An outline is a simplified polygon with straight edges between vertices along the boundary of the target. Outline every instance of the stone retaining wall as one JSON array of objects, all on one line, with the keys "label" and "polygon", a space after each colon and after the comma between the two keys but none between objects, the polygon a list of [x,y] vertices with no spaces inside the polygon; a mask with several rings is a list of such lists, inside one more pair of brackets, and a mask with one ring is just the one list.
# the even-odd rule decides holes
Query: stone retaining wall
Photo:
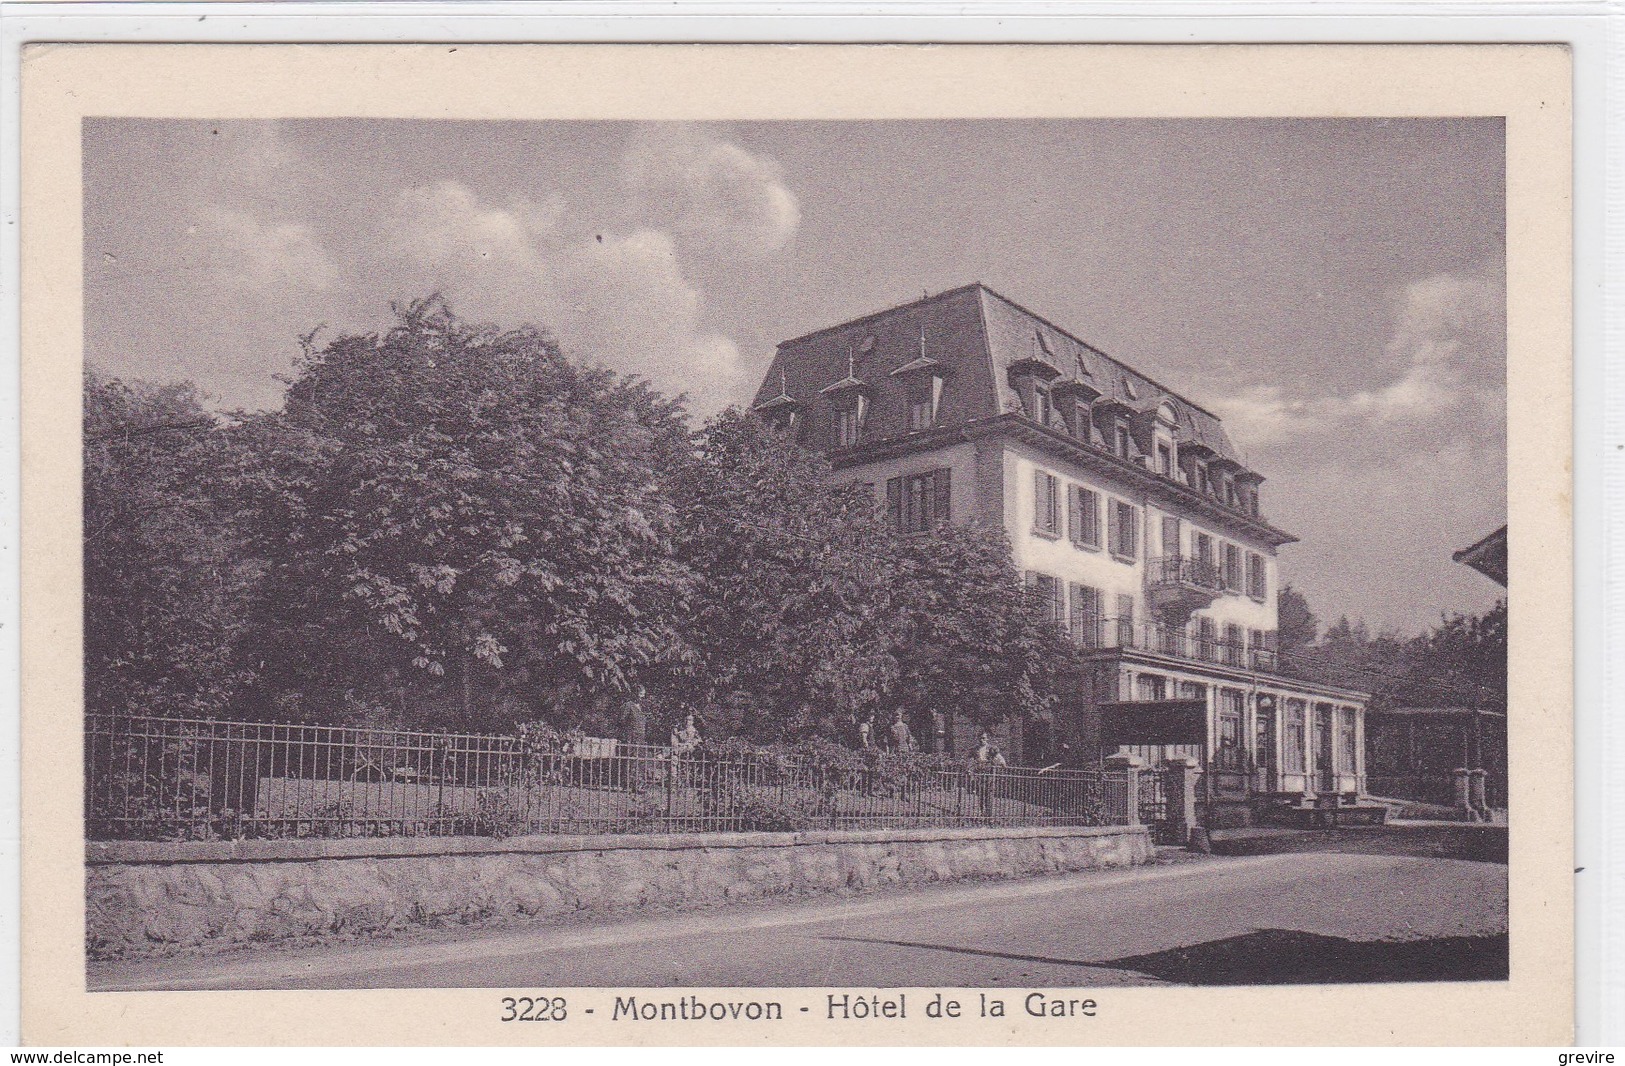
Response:
[{"label": "stone retaining wall", "polygon": [[1144,826],[1040,829],[986,829],[489,838],[418,838],[162,843],[134,842],[92,843],[87,848],[86,910],[87,948],[93,957],[148,954],[179,947],[287,940],[302,937],[376,933],[418,925],[444,925],[524,916],[559,919],[637,909],[821,893],[856,893],[886,885],[1025,876],[1146,862],[1154,850]]}]

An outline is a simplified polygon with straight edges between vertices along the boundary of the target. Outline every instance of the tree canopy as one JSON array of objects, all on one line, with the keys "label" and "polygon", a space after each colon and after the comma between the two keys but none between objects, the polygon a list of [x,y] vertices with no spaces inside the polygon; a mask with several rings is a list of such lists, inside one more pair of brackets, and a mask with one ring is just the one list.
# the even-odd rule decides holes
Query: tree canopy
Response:
[{"label": "tree canopy", "polygon": [[499,729],[542,718],[562,727],[613,728],[614,704],[647,689],[664,720],[689,710],[705,715],[708,731],[772,740],[842,733],[857,715],[892,707],[960,713],[982,724],[1044,711],[1071,648],[1026,600],[1002,530],[958,525],[903,537],[879,513],[872,487],[843,483],[819,454],[797,447],[751,414],[730,409],[692,432],[680,400],[566,355],[543,329],[473,325],[432,297],[401,308],[391,329],[305,342],[280,410],[213,418],[188,385],[153,388],[87,376],[85,501],[88,706],[161,713]]},{"label": "tree canopy", "polygon": [[222,704],[242,680],[233,656],[242,628],[240,603],[258,568],[246,555],[223,493],[220,472],[230,464],[228,440],[191,385],[129,385],[88,368],[84,377],[84,464],[83,468],[86,702],[89,709],[114,711],[138,708],[161,714],[200,713]]}]

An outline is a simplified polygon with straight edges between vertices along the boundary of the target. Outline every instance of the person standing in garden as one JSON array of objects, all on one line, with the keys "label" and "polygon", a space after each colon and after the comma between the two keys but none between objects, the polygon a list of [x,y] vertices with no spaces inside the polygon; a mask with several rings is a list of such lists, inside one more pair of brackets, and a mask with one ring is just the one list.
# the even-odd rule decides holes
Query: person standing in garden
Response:
[{"label": "person standing in garden", "polygon": [[915,751],[915,742],[903,711],[899,709],[896,713],[894,722],[890,728],[893,749],[900,753]]},{"label": "person standing in garden", "polygon": [[702,737],[697,727],[695,715],[691,713],[686,715],[683,723],[679,726],[674,726],[670,736],[670,744],[675,754],[681,755],[690,753],[700,746]]}]

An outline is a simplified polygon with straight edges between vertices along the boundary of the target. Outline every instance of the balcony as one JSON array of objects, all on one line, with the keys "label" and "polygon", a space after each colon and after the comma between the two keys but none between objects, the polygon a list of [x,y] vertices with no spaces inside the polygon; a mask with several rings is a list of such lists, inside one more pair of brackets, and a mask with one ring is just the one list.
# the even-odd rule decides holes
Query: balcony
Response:
[{"label": "balcony", "polygon": [[1159,616],[1187,619],[1192,612],[1209,607],[1224,591],[1223,575],[1219,567],[1212,561],[1178,555],[1166,555],[1151,561],[1148,575],[1149,603],[1152,611]]},{"label": "balcony", "polygon": [[1103,649],[1126,648],[1192,661],[1261,672],[1274,672],[1278,658],[1273,648],[1249,647],[1244,643],[1190,635],[1181,627],[1124,618],[1104,618],[1074,626],[1073,637],[1082,647]]}]

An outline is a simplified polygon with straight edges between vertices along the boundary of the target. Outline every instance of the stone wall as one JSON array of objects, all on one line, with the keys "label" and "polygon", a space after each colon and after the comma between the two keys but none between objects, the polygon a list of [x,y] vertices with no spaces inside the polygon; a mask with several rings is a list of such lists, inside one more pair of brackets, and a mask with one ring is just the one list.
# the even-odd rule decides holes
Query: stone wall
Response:
[{"label": "stone wall", "polygon": [[148,954],[178,948],[384,932],[416,925],[440,925],[522,917],[560,920],[629,910],[824,893],[856,893],[888,885],[1018,877],[1147,862],[1153,850],[1145,827],[1093,828],[913,830],[784,833],[488,838],[409,838],[165,843],[117,842],[88,845],[86,893],[87,950],[95,957]]}]

